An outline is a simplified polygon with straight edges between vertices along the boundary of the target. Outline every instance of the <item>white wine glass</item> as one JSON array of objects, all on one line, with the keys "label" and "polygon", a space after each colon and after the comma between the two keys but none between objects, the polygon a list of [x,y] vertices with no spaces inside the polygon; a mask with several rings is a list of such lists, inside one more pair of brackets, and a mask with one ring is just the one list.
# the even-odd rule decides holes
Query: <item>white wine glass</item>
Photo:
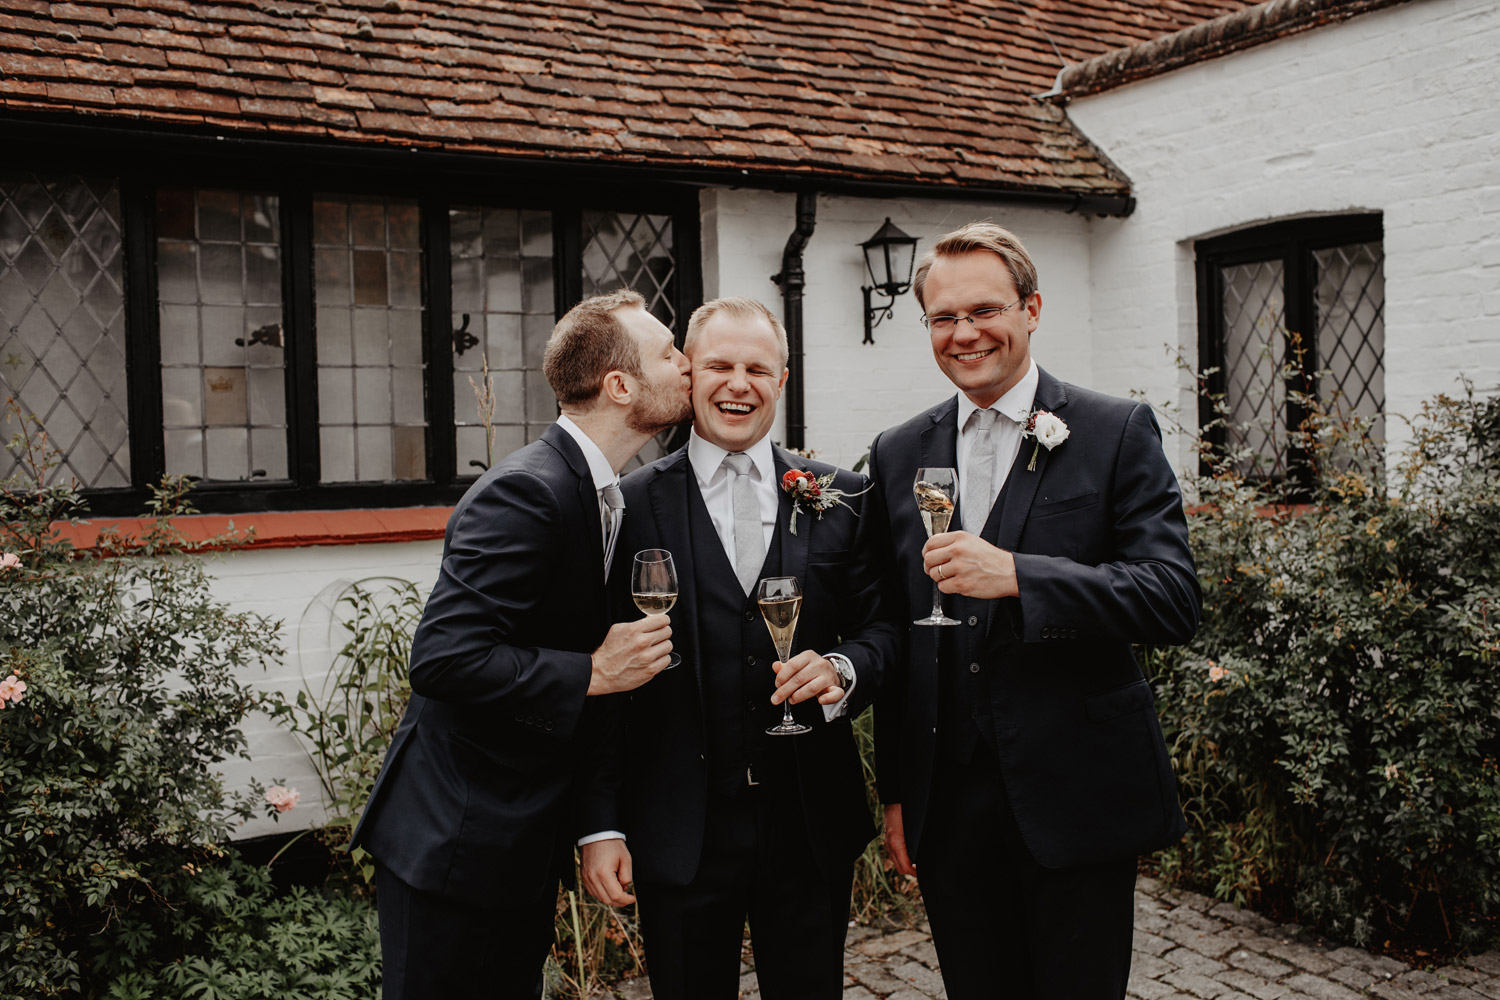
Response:
[{"label": "white wine glass", "polygon": [[[634,555],[631,583],[632,597],[639,610],[647,615],[666,615],[674,605],[678,595],[678,580],[671,552],[663,549],[645,549]],[[666,670],[678,666],[682,661],[678,653],[671,652]]]},{"label": "white wine glass", "polygon": [[[928,537],[948,531],[954,509],[957,490],[957,471],[950,467],[926,467],[917,469],[914,494]],[[960,625],[959,621],[948,617],[943,610],[938,582],[934,580],[932,585],[933,603],[931,614],[927,618],[915,620],[915,625],[948,626]]]},{"label": "white wine glass", "polygon": [[[769,577],[758,581],[757,601],[781,663],[786,664],[790,658],[794,633],[800,613],[802,595],[796,577]],[[765,730],[768,735],[793,735],[811,732],[811,727],[798,722],[792,717],[789,700],[783,702],[783,717],[780,723]]]}]

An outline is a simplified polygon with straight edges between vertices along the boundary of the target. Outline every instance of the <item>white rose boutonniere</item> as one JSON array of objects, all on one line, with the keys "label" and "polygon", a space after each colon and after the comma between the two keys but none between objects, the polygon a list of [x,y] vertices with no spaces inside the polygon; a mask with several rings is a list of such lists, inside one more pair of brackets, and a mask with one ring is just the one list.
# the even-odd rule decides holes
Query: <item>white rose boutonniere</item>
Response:
[{"label": "white rose boutonniere", "polygon": [[1061,418],[1048,411],[1036,410],[1030,414],[1023,428],[1023,438],[1034,438],[1036,442],[1027,469],[1035,472],[1037,458],[1041,447],[1045,446],[1050,451],[1066,441],[1070,433],[1068,426]]}]

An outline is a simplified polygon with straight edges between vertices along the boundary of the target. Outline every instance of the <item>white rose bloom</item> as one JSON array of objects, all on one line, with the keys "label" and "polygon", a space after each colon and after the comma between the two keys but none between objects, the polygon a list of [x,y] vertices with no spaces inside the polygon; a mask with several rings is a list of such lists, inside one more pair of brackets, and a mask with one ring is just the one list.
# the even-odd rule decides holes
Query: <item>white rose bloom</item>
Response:
[{"label": "white rose bloom", "polygon": [[1069,429],[1062,419],[1051,413],[1040,413],[1036,418],[1034,430],[1037,441],[1050,450],[1065,441],[1069,435]]}]

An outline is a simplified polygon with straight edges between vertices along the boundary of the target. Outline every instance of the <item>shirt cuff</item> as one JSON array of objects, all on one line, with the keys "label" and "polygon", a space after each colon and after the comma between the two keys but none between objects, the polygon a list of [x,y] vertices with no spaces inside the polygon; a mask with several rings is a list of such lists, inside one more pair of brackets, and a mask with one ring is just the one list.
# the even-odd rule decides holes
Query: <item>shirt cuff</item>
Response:
[{"label": "shirt cuff", "polygon": [[577,846],[581,847],[594,842],[612,839],[626,840],[626,836],[621,832],[610,830],[590,834],[580,838],[577,842]]},{"label": "shirt cuff", "polygon": [[857,683],[857,673],[848,657],[838,653],[830,653],[825,655],[826,659],[833,661],[837,660],[847,666],[853,678],[845,689],[843,697],[837,703],[822,706],[825,722],[830,722],[845,715],[848,709],[850,696]]}]

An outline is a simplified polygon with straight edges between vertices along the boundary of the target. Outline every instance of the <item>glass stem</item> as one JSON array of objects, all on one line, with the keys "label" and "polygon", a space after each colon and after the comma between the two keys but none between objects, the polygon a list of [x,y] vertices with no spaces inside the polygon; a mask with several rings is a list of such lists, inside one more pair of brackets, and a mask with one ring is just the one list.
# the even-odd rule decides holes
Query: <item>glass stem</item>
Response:
[{"label": "glass stem", "polygon": [[[789,698],[783,702],[783,725],[793,725],[795,721],[791,713],[790,706]],[[778,649],[778,654],[781,662],[784,666],[790,657],[790,644],[786,650]]]},{"label": "glass stem", "polygon": [[933,597],[932,618],[939,619],[947,617],[941,605],[941,592],[937,581],[934,581],[932,586],[933,592]]}]

